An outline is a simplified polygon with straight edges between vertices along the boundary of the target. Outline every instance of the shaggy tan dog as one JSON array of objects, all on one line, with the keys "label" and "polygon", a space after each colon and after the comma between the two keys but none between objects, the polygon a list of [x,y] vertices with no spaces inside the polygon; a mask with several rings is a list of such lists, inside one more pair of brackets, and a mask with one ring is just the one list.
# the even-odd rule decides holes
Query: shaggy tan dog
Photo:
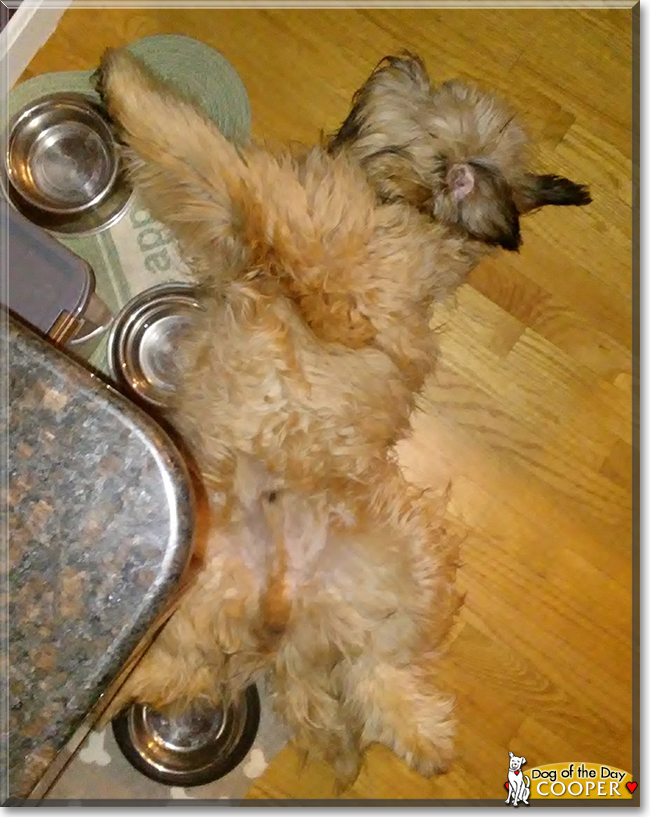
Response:
[{"label": "shaggy tan dog", "polygon": [[233,147],[198,109],[153,79],[141,64],[125,51],[108,51],[100,67],[98,86],[124,147],[129,175],[152,213],[172,230],[203,289],[206,309],[201,323],[177,350],[184,374],[170,418],[189,446],[209,490],[212,528],[200,579],[126,683],[113,709],[134,698],[161,707],[181,707],[198,698],[225,699],[267,673],[277,707],[302,743],[323,753],[344,781],[356,776],[363,748],[373,742],[383,742],[425,774],[443,768],[452,751],[452,701],[435,687],[435,656],[458,602],[453,585],[456,541],[443,524],[444,499],[417,490],[404,480],[394,460],[393,444],[406,429],[414,397],[435,360],[435,339],[428,325],[433,301],[460,283],[471,267],[496,246],[519,247],[519,215],[543,204],[587,203],[585,189],[566,180],[527,174],[524,134],[509,110],[490,97],[454,82],[433,90],[420,60],[410,57],[386,59],[359,92],[343,128],[323,146],[293,152]]}]

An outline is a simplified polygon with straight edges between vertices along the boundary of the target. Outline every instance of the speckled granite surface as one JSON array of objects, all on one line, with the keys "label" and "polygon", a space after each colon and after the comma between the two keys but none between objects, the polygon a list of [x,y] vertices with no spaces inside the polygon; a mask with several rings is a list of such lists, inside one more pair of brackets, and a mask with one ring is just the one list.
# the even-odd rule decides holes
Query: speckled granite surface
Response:
[{"label": "speckled granite surface", "polygon": [[0,405],[0,435],[8,434],[9,457],[8,496],[0,501],[9,512],[8,578],[2,575],[3,611],[8,611],[8,725],[8,787],[1,797],[25,798],[117,674],[172,594],[191,552],[194,510],[190,485],[182,458],[159,427],[143,413],[87,371],[21,325],[9,321],[9,408]]}]

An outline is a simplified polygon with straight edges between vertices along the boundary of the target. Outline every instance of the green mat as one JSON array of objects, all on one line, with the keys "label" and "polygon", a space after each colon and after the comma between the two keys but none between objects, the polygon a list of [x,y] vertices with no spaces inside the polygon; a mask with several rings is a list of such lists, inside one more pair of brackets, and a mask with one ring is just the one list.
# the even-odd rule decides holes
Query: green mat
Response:
[{"label": "green mat", "polygon": [[[96,278],[96,292],[114,314],[135,294],[159,283],[189,280],[189,272],[179,257],[173,240],[169,234],[134,197],[120,220],[110,228],[97,234],[75,237],[53,234],[56,238],[91,265]],[[192,38],[180,35],[156,35],[138,40],[127,46],[130,51],[142,59],[159,78],[167,81],[185,96],[198,103],[229,140],[244,144],[250,137],[250,105],[244,85],[233,67],[218,51]],[[8,100],[8,114],[11,118],[25,105],[46,94],[65,91],[81,92],[97,99],[91,79],[93,70],[43,74],[25,81],[11,91]],[[92,365],[107,373],[104,337],[88,360]]]}]

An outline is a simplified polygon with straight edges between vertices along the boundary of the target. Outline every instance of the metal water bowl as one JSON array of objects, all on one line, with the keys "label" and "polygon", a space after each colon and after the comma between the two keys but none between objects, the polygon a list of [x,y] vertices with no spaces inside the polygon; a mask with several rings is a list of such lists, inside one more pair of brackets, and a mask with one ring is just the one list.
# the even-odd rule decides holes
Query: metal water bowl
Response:
[{"label": "metal water bowl", "polygon": [[196,289],[193,285],[184,283],[169,283],[154,286],[134,296],[120,311],[114,320],[107,339],[107,363],[110,373],[117,384],[129,393],[157,407],[167,407],[175,392],[178,380],[182,374],[178,357],[178,346],[184,334],[191,330],[198,320],[203,308]]},{"label": "metal water bowl", "polygon": [[209,708],[198,703],[178,717],[168,717],[145,704],[133,704],[117,716],[112,723],[115,739],[126,758],[135,768],[151,779],[167,785],[185,787],[205,785],[226,775],[242,762],[252,746],[258,731],[260,716],[260,700],[256,687],[252,685],[228,707]]},{"label": "metal water bowl", "polygon": [[132,193],[120,172],[119,151],[110,127],[98,105],[89,96],[70,92],[45,95],[25,107],[12,119],[4,138],[4,159],[3,174],[7,196],[14,206],[33,222],[47,229],[68,234],[96,231],[112,224],[123,211]]}]

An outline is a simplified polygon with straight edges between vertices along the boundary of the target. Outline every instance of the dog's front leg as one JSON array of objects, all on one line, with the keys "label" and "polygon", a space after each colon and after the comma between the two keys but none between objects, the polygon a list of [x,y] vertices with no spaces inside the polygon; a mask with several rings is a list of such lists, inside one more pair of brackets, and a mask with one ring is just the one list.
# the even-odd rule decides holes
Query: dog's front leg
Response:
[{"label": "dog's front leg", "polygon": [[96,87],[123,146],[122,157],[129,177],[144,203],[157,219],[164,223],[181,243],[186,254],[209,266],[215,263],[214,255],[217,244],[223,256],[221,263],[228,264],[240,259],[241,251],[235,226],[240,224],[242,216],[232,198],[238,197],[245,166],[236,148],[226,140],[217,127],[199,108],[156,79],[141,61],[124,49],[110,49],[105,52],[96,75]]}]

